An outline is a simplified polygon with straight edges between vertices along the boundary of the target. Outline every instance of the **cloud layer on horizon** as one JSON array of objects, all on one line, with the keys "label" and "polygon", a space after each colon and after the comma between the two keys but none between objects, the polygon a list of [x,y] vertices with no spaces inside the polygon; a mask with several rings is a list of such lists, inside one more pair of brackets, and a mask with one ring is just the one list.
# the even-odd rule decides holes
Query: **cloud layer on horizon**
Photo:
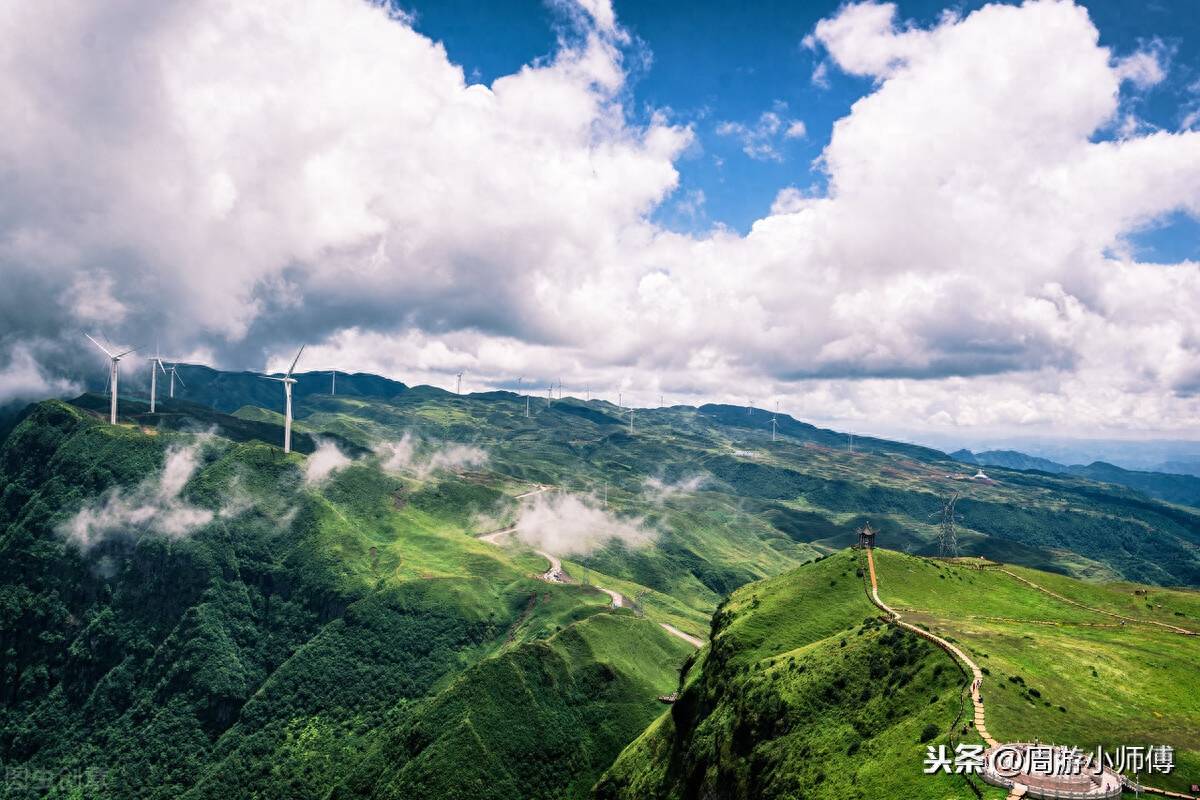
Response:
[{"label": "cloud layer on horizon", "polygon": [[71,338],[82,325],[137,344],[157,329],[171,353],[233,366],[279,367],[295,342],[308,339],[307,364],[381,372],[415,383],[467,370],[467,387],[509,384],[518,375],[625,392],[627,399],[778,401],[795,416],[920,427],[1044,425],[1089,432],[1116,428],[1186,430],[1200,424],[1200,264],[1138,264],[1129,237],[1173,212],[1200,216],[1200,132],[1136,132],[1122,99],[1163,79],[1165,67],[1153,51],[1117,55],[1102,47],[1084,8],[1057,0],[988,7],[923,28],[900,22],[893,4],[853,3],[817,25],[808,41],[833,67],[875,83],[838,123],[820,159],[830,188],[820,197],[783,185],[772,209],[744,237],[722,228],[686,236],[650,221],[678,186],[677,159],[697,141],[665,111],[638,125],[626,107],[625,35],[606,0],[554,4],[568,17],[556,54],[487,85],[469,84],[445,51],[387,5],[355,0],[244,3],[120,1],[102,7],[63,1],[15,6],[0,14],[0,170],[0,268],[11,291],[0,297],[0,399],[77,381],[87,353]]}]

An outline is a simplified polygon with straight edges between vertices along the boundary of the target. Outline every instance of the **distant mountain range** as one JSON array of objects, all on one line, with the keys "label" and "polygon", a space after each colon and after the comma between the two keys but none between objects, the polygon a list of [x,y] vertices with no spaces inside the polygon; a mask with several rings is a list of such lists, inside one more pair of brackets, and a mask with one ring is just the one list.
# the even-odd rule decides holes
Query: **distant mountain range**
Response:
[{"label": "distant mountain range", "polygon": [[1173,467],[1177,465],[1194,471],[1189,474],[1180,469],[1178,473],[1128,470],[1106,462],[1097,461],[1087,465],[1066,465],[1047,459],[1012,450],[998,450],[976,453],[963,449],[950,454],[951,458],[968,464],[1024,471],[1038,471],[1043,473],[1072,475],[1128,487],[1161,500],[1200,508],[1200,463],[1184,462],[1168,462],[1164,466]]}]

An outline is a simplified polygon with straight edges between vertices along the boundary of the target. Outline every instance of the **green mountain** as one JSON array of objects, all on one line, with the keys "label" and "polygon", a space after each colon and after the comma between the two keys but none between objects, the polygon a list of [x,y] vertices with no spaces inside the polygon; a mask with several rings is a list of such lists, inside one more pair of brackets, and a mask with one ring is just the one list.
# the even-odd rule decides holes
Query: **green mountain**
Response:
[{"label": "green mountain", "polygon": [[[938,451],[874,439],[856,439],[779,416],[775,439],[767,412],[722,406],[639,409],[632,414],[601,401],[533,400],[506,391],[463,396],[364,380],[359,394],[342,393],[313,392],[298,403],[294,453],[283,455],[279,412],[233,392],[220,409],[177,396],[152,416],[139,400],[122,400],[120,425],[108,426],[103,397],[43,402],[28,408],[0,447],[0,693],[0,760],[39,780],[5,786],[6,797],[583,798],[624,749],[664,727],[660,697],[687,687],[670,720],[685,712],[699,731],[737,668],[749,704],[766,691],[744,643],[725,650],[725,631],[740,630],[757,654],[782,645],[817,737],[799,744],[810,754],[855,746],[839,719],[868,708],[852,735],[865,740],[866,725],[889,730],[879,764],[951,709],[959,684],[936,651],[871,621],[852,558],[841,552],[867,519],[880,529],[881,544],[922,555],[937,552],[937,509],[957,492],[963,551],[1092,580],[1124,579],[1164,585],[1200,585],[1200,515],[1128,489],[1068,475],[1011,472],[986,485]],[[738,624],[731,611],[776,603],[789,619]],[[720,716],[751,742],[771,737],[773,722]],[[550,565],[539,548],[563,553],[562,582],[542,579]],[[521,521],[522,540],[476,538]],[[815,666],[833,657],[855,666],[843,676]],[[697,661],[694,648],[712,633],[719,641]],[[708,686],[703,704],[688,692]],[[814,779],[808,760],[794,768]]]},{"label": "green mountain", "polygon": [[[886,624],[868,600],[862,552],[843,551],[735,592],[714,616],[710,647],[688,669],[676,704],[625,751],[599,783],[594,796],[603,800],[829,798],[1004,798],[1008,793],[961,774],[923,774],[926,745],[980,743],[966,691],[970,678],[951,655],[910,632]],[[961,647],[982,668],[987,730],[1001,741],[1071,742],[1089,752],[1150,743],[1174,747],[1174,772],[1142,777],[1157,787],[1185,792],[1200,773],[1200,696],[1196,695],[1194,664],[1200,653],[1200,638],[1174,629],[1200,630],[1200,595],[1127,584],[1099,586],[1049,574],[974,561],[949,563],[876,549],[881,597],[909,620]]]},{"label": "green mountain", "polygon": [[1063,465],[1047,459],[1032,456],[1016,451],[987,451],[976,454],[966,450],[960,450],[950,455],[956,460],[971,464],[1025,471],[1034,470],[1054,474],[1069,474],[1099,482],[1115,484],[1134,489],[1156,499],[1200,508],[1200,477],[1187,474],[1172,474],[1124,469],[1115,465],[1099,461],[1086,465]]}]

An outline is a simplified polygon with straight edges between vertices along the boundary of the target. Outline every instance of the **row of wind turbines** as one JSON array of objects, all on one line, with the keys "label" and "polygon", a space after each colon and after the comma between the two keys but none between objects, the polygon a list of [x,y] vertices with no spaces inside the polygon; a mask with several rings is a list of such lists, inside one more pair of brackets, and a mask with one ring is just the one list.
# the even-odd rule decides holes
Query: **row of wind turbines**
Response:
[{"label": "row of wind turbines", "polygon": [[[109,358],[110,424],[117,425],[119,365],[123,358],[137,351],[136,347],[120,352],[114,352],[86,332],[86,337]],[[286,374],[282,377],[265,375],[259,376],[266,379],[281,382],[284,388],[285,408],[284,440],[283,445],[285,454],[291,452],[292,406],[292,387],[297,382],[293,374],[305,346],[302,345]],[[149,410],[151,414],[156,413],[157,395],[157,376],[160,370],[164,375],[169,375],[169,398],[174,398],[176,381],[186,388],[186,384],[177,374],[177,363],[167,368],[158,353],[148,358],[151,373]],[[331,391],[336,393],[336,372],[331,372],[332,380]]]},{"label": "row of wind turbines", "polygon": [[[306,345],[301,345],[291,365],[283,377],[260,375],[265,379],[281,382],[284,392],[284,435],[283,448],[285,453],[291,453],[291,431],[293,419],[292,387],[298,382],[293,374]],[[110,424],[117,425],[119,364],[121,359],[137,350],[133,348],[117,353],[112,352],[89,334],[85,333],[86,337],[110,359],[109,381],[110,393]],[[150,396],[150,413],[156,413],[157,375],[159,371],[170,377],[169,398],[174,398],[176,381],[186,387],[181,377],[177,377],[177,363],[167,368],[157,353],[149,358],[151,373]],[[776,442],[778,403],[771,419],[771,440]],[[634,407],[628,408],[630,434],[634,433]],[[331,371],[331,394],[336,395],[336,371]],[[552,383],[547,389],[547,402],[552,403],[555,388]],[[463,371],[457,374],[456,394],[460,394]],[[526,395],[525,417],[530,417],[530,396]],[[622,393],[618,392],[618,410],[624,412]],[[517,394],[521,394],[522,375],[517,382]],[[561,378],[557,386],[559,400],[562,396]],[[587,401],[591,400],[590,384],[586,389]],[[664,398],[660,395],[659,408],[663,407]],[[753,414],[753,406],[749,405],[747,413]],[[853,449],[852,433],[849,448]]]}]

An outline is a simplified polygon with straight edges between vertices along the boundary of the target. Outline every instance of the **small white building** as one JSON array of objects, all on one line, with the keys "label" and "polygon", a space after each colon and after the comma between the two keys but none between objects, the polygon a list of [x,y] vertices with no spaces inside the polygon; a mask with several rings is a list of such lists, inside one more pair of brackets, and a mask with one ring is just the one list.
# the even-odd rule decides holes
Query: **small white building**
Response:
[{"label": "small white building", "polygon": [[990,477],[985,474],[982,469],[979,469],[976,474],[972,476],[972,480],[991,481]]}]

